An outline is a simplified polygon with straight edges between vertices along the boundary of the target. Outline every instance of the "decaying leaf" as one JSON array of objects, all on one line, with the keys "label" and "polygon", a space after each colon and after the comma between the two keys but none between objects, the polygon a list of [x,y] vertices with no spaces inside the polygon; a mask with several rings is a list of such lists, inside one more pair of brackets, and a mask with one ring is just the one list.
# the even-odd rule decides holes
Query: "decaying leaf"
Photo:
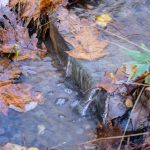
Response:
[{"label": "decaying leaf", "polygon": [[148,109],[147,109],[143,106],[141,102],[139,102],[136,107],[133,111],[133,113],[131,115],[131,119],[134,131],[135,130],[140,129],[141,127],[141,129],[145,127],[146,125],[147,127],[147,123],[146,122],[149,115],[149,113]]},{"label": "decaying leaf", "polygon": [[94,22],[90,21],[87,19],[80,19],[80,17],[73,13],[71,13],[66,9],[62,7],[60,7],[57,12],[57,17],[59,21],[59,23],[57,23],[59,31],[63,34],[65,35],[65,40],[73,46],[75,48],[71,51],[66,51],[66,53],[73,57],[80,59],[88,60],[92,60],[100,58],[105,56],[108,54],[104,49],[108,46],[109,42],[107,41],[102,41],[99,39],[98,38],[99,33],[97,29],[94,27],[93,26]]},{"label": "decaying leaf", "polygon": [[108,71],[106,71],[104,77],[101,78],[101,80],[97,85],[98,89],[99,87],[104,89],[109,93],[111,93],[117,90],[120,85],[119,86],[118,81],[126,80],[127,79],[125,74],[126,70],[126,67],[122,67],[118,69],[117,70],[115,74]]},{"label": "decaying leaf", "polygon": [[5,68],[4,72],[0,73],[0,86],[3,86],[14,82],[15,79],[20,77],[21,73],[21,71],[19,67],[19,65],[15,64],[10,65],[6,70]]},{"label": "decaying leaf", "polygon": [[0,87],[0,92],[1,96],[0,97],[0,101],[4,102],[7,106],[13,108],[17,108],[14,110],[22,111],[22,112],[26,111],[25,108],[26,105],[31,103],[35,102],[39,103],[44,101],[44,99],[41,93],[39,92],[35,92],[31,91],[31,85],[22,83],[23,84],[10,84]]},{"label": "decaying leaf", "polygon": [[81,59],[92,60],[100,58],[106,56],[108,53],[103,49],[107,47],[109,42],[105,41],[101,41],[97,39],[97,37],[93,34],[93,30],[89,27],[82,27],[79,33],[75,35],[74,34],[74,38],[69,38],[71,39],[66,38],[67,42],[68,42],[73,45],[74,49],[75,50],[65,52],[68,53],[70,56]]},{"label": "decaying leaf", "polygon": [[[104,127],[101,123],[98,123],[96,130],[97,128],[97,138],[111,137],[118,136],[122,135],[122,133],[121,129],[118,124],[115,124],[114,127],[109,119],[107,123]],[[100,140],[97,142],[99,149],[106,149],[110,150],[109,149],[113,150],[112,145],[120,142],[120,138],[119,140],[117,139],[113,139],[113,138],[110,140],[102,140],[102,141]]]},{"label": "decaying leaf", "polygon": [[[39,57],[43,57],[47,54],[47,50],[43,49],[44,50],[37,48],[37,44],[38,40],[36,37],[36,34],[33,34],[31,38],[30,37],[28,31],[26,27],[22,27],[21,25],[17,24],[17,22],[15,17],[14,16],[12,20],[12,18],[10,19],[12,22],[16,22],[14,26],[16,27],[14,28],[10,22],[8,23],[5,20],[7,19],[3,18],[2,20],[4,24],[4,28],[6,23],[9,24],[7,26],[7,30],[1,31],[0,29],[0,33],[2,32],[3,34],[1,35],[3,35],[1,39],[0,48],[0,52],[9,56],[7,57],[15,57],[11,59],[13,59],[19,61],[19,60],[21,61],[27,59],[34,59],[37,54]],[[11,17],[10,14],[8,7],[7,10],[6,8],[2,14],[4,15],[5,13],[5,11],[8,18]],[[13,17],[13,13],[11,11],[12,15]]]},{"label": "decaying leaf", "polygon": [[119,94],[114,93],[116,94],[112,95],[111,95],[107,97],[108,107],[108,117],[109,119],[113,119],[119,117],[120,117],[125,114],[125,113],[127,110],[127,109],[124,104],[123,101],[124,103],[125,98]]},{"label": "decaying leaf", "polygon": [[63,0],[27,0],[29,1],[23,0],[10,0],[9,6],[11,7],[15,7],[17,3],[18,4],[19,3],[23,5],[24,6],[22,11],[21,9],[21,17],[24,18],[33,18],[35,20],[40,17],[40,14],[48,9],[53,11],[62,1]]}]

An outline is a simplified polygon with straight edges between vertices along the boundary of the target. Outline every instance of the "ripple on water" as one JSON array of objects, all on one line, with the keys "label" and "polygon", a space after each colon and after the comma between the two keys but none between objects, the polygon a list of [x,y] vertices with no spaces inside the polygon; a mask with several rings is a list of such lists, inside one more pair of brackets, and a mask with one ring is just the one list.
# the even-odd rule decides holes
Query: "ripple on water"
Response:
[{"label": "ripple on water", "polygon": [[64,92],[65,90],[65,93],[69,94],[72,94],[73,92],[71,89],[65,88]]},{"label": "ripple on water", "polygon": [[69,99],[64,97],[59,97],[61,98],[57,98],[55,102],[55,104],[61,106],[65,104]]}]

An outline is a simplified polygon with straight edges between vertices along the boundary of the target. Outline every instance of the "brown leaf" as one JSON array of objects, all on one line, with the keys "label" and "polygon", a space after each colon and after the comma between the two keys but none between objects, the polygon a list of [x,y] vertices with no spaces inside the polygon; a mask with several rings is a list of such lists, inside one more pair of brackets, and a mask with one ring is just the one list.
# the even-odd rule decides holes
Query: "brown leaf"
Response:
[{"label": "brown leaf", "polygon": [[23,111],[25,111],[25,106],[30,103],[33,102],[38,102],[36,103],[43,102],[44,100],[44,99],[41,94],[41,93],[32,92],[31,89],[32,88],[31,85],[23,83],[21,84],[11,84],[0,87],[0,92],[1,96],[0,97],[0,101],[4,102],[7,106],[13,106]]},{"label": "brown leaf", "polygon": [[20,77],[21,71],[18,65],[17,64],[15,65],[11,65],[6,69],[5,69],[3,73],[0,73],[0,86],[2,86],[12,83],[16,78]]},{"label": "brown leaf", "polygon": [[1,60],[0,58],[0,65],[5,69],[8,67],[11,61],[9,58],[5,57],[4,56]]},{"label": "brown leaf", "polygon": [[117,81],[117,80],[113,73],[112,73],[108,71],[106,71],[104,77],[102,77],[100,83],[97,84],[97,88],[98,87],[105,89],[107,92],[112,93],[117,90],[118,87],[119,86],[114,83]]},{"label": "brown leaf", "polygon": [[69,51],[65,52],[67,53],[71,56],[77,58],[91,60],[97,59],[106,56],[108,53],[103,49],[107,47],[108,43],[107,41],[102,41],[98,40],[96,36],[93,34],[93,30],[91,28],[87,27],[82,27],[79,33],[74,35],[75,37],[76,38],[72,38],[68,39],[66,38],[69,43],[73,45],[74,49],[73,51]]},{"label": "brown leaf", "polygon": [[33,18],[35,20],[40,17],[40,14],[44,12],[46,12],[46,11],[49,7],[52,12],[62,1],[63,0],[27,0],[29,1],[23,0],[10,0],[9,6],[11,7],[15,7],[17,3],[21,3],[23,5],[23,9],[21,15],[22,18]]},{"label": "brown leaf", "polygon": [[116,83],[121,80],[126,80],[127,78],[125,74],[125,72],[126,68],[124,67],[122,67],[118,69],[117,70],[114,75],[113,73],[112,73],[108,71],[105,72],[104,77],[102,77],[100,81],[97,85],[97,87],[99,87],[105,89],[107,92],[112,93],[117,90],[120,86],[120,84]]}]

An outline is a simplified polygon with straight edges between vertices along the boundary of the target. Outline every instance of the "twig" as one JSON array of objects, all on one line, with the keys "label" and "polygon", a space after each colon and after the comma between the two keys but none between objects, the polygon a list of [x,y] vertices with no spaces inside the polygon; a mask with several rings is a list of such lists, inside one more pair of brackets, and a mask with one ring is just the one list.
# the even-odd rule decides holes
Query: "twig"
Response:
[{"label": "twig", "polygon": [[129,117],[124,131],[123,136],[121,140],[117,150],[120,150],[124,139],[124,137],[128,128],[129,122],[130,124],[131,115],[132,117],[133,111],[134,111],[141,96],[145,88],[146,87],[142,87],[142,88],[136,100],[132,110]]},{"label": "twig", "polygon": [[57,145],[50,148],[50,150],[55,149],[58,147],[59,147],[67,143],[68,142],[64,142],[62,143]]},{"label": "twig", "polygon": [[79,144],[79,146],[91,143],[100,141],[101,140],[105,140],[118,139],[122,138],[133,137],[137,136],[146,135],[150,134],[150,132],[143,132],[144,133],[129,134],[131,135],[118,136],[108,137],[100,138],[92,140],[82,143]]},{"label": "twig", "polygon": [[144,48],[137,44],[131,41],[130,41],[127,39],[123,37],[112,32],[107,30],[102,29],[104,28],[98,27],[98,29],[102,30],[102,31],[114,36],[127,42],[130,43],[130,44],[135,46],[139,48],[144,50]]},{"label": "twig", "polygon": [[150,85],[150,84],[147,84],[135,82],[123,82],[119,83],[119,82],[116,84],[123,84],[136,85],[140,86],[149,87]]}]

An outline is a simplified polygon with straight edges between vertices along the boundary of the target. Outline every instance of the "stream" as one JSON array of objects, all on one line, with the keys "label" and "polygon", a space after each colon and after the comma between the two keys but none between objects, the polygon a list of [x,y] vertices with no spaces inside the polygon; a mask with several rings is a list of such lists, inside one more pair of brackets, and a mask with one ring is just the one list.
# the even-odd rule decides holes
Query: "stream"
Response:
[{"label": "stream", "polygon": [[62,69],[54,67],[56,61],[47,56],[43,59],[39,59],[38,61],[31,61],[29,60],[22,62],[22,68],[23,76],[21,80],[26,83],[30,83],[33,87],[33,91],[38,91],[42,92],[47,100],[43,103],[39,105],[34,109],[30,111],[25,113],[21,113],[11,109],[9,109],[8,116],[4,116],[3,114],[0,114],[0,144],[4,144],[8,142],[23,145],[27,147],[35,146],[43,150],[47,148],[52,149],[50,148],[55,147],[59,150],[77,150],[77,144],[85,141],[90,139],[90,134],[91,130],[95,128],[95,125],[92,116],[81,117],[77,111],[76,112],[76,107],[78,107],[80,99],[81,99],[80,94],[73,87],[70,83],[65,84],[65,79],[63,75]]},{"label": "stream", "polygon": [[[46,101],[40,104],[34,109],[24,113],[18,112],[13,109],[9,109],[8,115],[6,116],[0,112],[0,145],[3,145],[7,143],[13,143],[21,145],[27,147],[37,147],[41,150],[77,150],[79,144],[84,142],[95,138],[94,132],[96,127],[96,114],[95,116],[89,113],[86,113],[89,106],[93,101],[93,98],[95,91],[91,92],[92,95],[87,99],[83,98],[79,90],[72,82],[67,80],[65,76],[65,72],[66,68],[61,65],[59,65],[57,60],[48,55],[44,58],[38,58],[35,60],[28,60],[20,62],[22,74],[21,78],[16,82],[22,82],[31,84],[33,88],[32,90],[36,92],[42,92]],[[136,43],[143,43],[149,46],[149,40],[150,34],[149,30],[150,12],[150,5],[149,0],[143,0],[142,2],[139,0],[132,1],[128,0],[105,0],[94,10],[92,10],[95,16],[99,15],[106,12],[111,14],[114,20],[114,24],[107,27],[107,29],[119,35],[122,35],[132,41]],[[107,61],[112,62],[115,60],[115,64],[121,64],[119,59],[122,52],[123,51],[119,52],[119,48],[114,47],[113,49],[111,46],[109,51],[113,53],[113,59],[109,57]],[[123,44],[130,49],[134,49],[135,47],[124,42],[121,43],[120,40],[116,40],[109,35],[102,35],[108,40]],[[103,70],[106,66],[108,70],[112,66],[107,66],[102,60],[101,62],[101,70]],[[93,146],[87,146],[83,148],[86,150],[94,150],[97,149]],[[82,108],[81,103],[86,104],[80,115],[78,109]],[[79,15],[83,15],[83,13],[79,13]]]}]

